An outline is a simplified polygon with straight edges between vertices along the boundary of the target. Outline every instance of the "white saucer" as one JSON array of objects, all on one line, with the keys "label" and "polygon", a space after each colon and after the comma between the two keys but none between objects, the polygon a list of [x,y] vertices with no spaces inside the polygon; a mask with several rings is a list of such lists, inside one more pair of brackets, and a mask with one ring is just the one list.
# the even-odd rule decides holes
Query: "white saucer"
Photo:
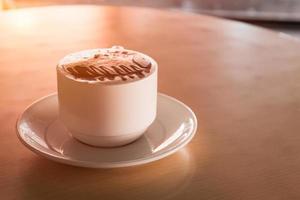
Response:
[{"label": "white saucer", "polygon": [[197,125],[197,121],[195,115],[191,109],[179,101],[163,94],[158,94],[158,104],[157,117],[155,121],[141,138],[130,144],[121,147],[111,148],[99,148],[90,146],[77,141],[70,136],[58,119],[58,103],[56,93],[42,98],[33,103],[26,109],[17,122],[17,133],[20,140],[24,145],[34,152],[45,157],[58,162],[82,167],[101,168],[107,168],[131,166],[151,162],[167,156],[175,152],[186,145],[193,137],[196,131]]}]

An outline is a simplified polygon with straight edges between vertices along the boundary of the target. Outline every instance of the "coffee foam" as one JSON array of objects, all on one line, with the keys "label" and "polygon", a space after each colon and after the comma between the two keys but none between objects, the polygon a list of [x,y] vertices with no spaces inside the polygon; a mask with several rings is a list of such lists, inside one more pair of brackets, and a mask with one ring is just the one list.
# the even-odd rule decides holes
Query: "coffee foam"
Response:
[{"label": "coffee foam", "polygon": [[151,74],[156,70],[156,65],[155,61],[151,58],[141,53],[134,51],[125,49],[119,46],[115,46],[111,48],[94,49],[82,51],[70,54],[63,58],[59,63],[57,67],[58,71],[63,74],[67,77],[81,82],[91,82],[114,83],[120,83],[129,82],[145,78]]}]

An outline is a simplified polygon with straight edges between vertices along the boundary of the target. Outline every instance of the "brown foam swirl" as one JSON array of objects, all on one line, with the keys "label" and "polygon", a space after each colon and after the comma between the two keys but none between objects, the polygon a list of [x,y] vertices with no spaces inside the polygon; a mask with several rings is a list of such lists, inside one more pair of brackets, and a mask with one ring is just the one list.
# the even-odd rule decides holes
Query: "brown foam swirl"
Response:
[{"label": "brown foam swirl", "polygon": [[65,70],[67,71],[76,78],[84,79],[89,80],[98,80],[103,81],[106,79],[110,80],[114,80],[116,77],[120,77],[122,80],[127,81],[127,77],[133,79],[135,74],[138,78],[143,78],[145,77],[145,73],[149,73],[151,68],[151,63],[145,66],[132,59],[133,64],[128,65],[120,64],[121,65],[102,66],[88,65],[90,66],[81,65],[77,65],[70,67],[66,67]]},{"label": "brown foam swirl", "polygon": [[153,68],[153,64],[150,58],[140,53],[133,51],[129,50],[125,50],[119,47],[115,47],[108,49],[103,49],[89,50],[80,52],[66,56],[59,64],[58,67],[61,71],[62,69],[66,75],[70,75],[72,78],[77,79],[91,81],[98,81],[105,82],[118,80],[125,81],[144,78],[152,72]]}]

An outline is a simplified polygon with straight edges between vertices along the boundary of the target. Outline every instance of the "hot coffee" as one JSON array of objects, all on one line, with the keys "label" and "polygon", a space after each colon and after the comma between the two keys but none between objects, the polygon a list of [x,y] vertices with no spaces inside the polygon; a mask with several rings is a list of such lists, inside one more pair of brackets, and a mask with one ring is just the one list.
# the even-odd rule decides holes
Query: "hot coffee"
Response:
[{"label": "hot coffee", "polygon": [[104,49],[98,49],[83,51],[69,55],[60,61],[58,68],[60,72],[71,78],[78,80],[85,81],[93,81],[107,83],[121,83],[124,81],[132,81],[145,78],[151,74],[155,70],[155,66],[151,61],[148,56],[135,51],[130,50],[126,50],[121,47],[115,46],[115,47]]},{"label": "hot coffee", "polygon": [[121,47],[114,47],[110,48],[96,49],[82,51],[68,55],[61,60],[57,67],[57,71],[59,110],[59,114],[61,121],[65,126],[73,137],[87,144],[98,146],[119,146],[133,141],[142,135],[155,119],[156,115],[157,87],[157,63],[150,57],[144,54],[134,51],[125,49]]}]

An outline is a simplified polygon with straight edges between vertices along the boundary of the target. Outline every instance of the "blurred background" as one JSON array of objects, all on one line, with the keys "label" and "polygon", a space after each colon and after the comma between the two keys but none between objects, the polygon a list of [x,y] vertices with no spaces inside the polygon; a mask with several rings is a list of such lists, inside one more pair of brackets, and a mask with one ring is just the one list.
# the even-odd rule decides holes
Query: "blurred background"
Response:
[{"label": "blurred background", "polygon": [[7,10],[28,7],[59,5],[87,4],[102,5],[129,6],[151,7],[160,9],[179,10],[189,12],[212,15],[222,17],[239,20],[260,26],[289,34],[298,38],[300,37],[300,0],[224,0],[150,0],[0,0],[0,10],[4,11]]}]

